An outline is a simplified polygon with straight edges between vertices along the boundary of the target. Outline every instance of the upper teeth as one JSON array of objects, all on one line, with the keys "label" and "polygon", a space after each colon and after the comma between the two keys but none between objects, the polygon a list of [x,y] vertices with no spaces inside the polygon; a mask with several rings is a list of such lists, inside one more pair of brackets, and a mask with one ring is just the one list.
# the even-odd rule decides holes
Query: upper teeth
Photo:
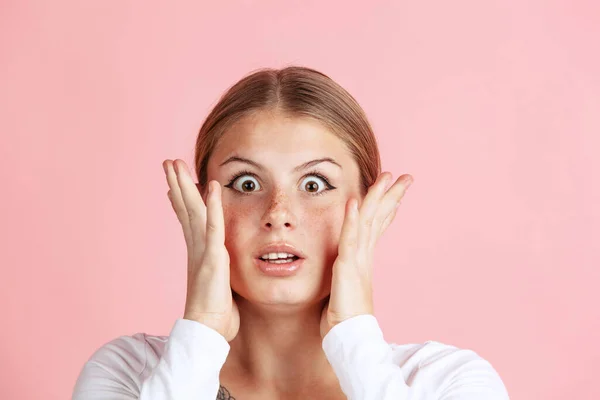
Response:
[{"label": "upper teeth", "polygon": [[260,257],[260,258],[267,259],[279,259],[277,258],[284,259],[297,257],[295,255],[288,253],[269,253]]}]

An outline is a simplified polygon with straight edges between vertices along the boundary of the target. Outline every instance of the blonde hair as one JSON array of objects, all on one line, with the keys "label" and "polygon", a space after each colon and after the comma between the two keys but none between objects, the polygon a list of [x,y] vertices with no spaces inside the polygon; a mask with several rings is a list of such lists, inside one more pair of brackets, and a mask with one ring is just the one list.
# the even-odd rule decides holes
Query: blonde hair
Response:
[{"label": "blonde hair", "polygon": [[382,171],[380,156],[375,136],[363,110],[354,98],[343,88],[325,74],[310,68],[298,66],[289,66],[282,69],[266,68],[253,72],[236,83],[224,93],[207,117],[200,129],[195,146],[194,165],[200,188],[203,193],[207,184],[207,165],[212,152],[225,132],[244,117],[263,111],[274,111],[281,112],[291,116],[315,118],[344,142],[357,163],[360,172],[361,188],[363,197]]}]

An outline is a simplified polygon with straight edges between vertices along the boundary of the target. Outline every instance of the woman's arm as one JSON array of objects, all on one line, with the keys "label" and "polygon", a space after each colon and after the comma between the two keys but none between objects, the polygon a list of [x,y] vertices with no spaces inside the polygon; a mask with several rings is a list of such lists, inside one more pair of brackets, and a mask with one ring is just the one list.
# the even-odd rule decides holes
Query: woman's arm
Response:
[{"label": "woman's arm", "polygon": [[219,388],[219,374],[230,348],[223,336],[214,330],[198,322],[179,318],[175,323],[158,362],[150,372],[148,362],[148,345],[141,336],[121,337],[110,342],[96,351],[83,367],[75,385],[72,400],[188,400],[216,399]]},{"label": "woman's arm", "polygon": [[348,398],[354,400],[509,400],[508,394],[501,379],[490,363],[480,357],[471,350],[463,350],[436,342],[428,342],[406,360],[385,341],[376,319],[373,315],[360,315],[344,321],[332,328],[323,340],[323,349],[339,380],[342,389]]}]

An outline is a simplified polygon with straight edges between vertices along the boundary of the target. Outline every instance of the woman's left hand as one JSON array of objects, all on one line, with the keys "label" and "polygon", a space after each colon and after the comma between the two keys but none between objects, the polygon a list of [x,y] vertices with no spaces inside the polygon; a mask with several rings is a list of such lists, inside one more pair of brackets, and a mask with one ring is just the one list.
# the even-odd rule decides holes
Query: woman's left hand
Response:
[{"label": "woman's left hand", "polygon": [[333,265],[332,285],[329,300],[321,314],[320,332],[322,338],[337,324],[352,317],[365,314],[373,314],[372,277],[372,265],[374,249],[378,239],[393,220],[401,200],[413,180],[411,175],[403,175],[386,191],[387,184],[392,178],[391,173],[383,172],[369,189],[359,211],[357,208],[359,199],[351,198],[346,202],[344,222],[342,226],[337,258]]}]

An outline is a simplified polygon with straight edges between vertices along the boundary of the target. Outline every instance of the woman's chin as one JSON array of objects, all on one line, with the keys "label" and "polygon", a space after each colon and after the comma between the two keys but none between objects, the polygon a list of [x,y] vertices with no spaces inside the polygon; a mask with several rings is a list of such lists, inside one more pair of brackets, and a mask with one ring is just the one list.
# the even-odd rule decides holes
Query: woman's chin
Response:
[{"label": "woman's chin", "polygon": [[279,283],[280,284],[260,285],[253,285],[251,290],[243,290],[237,291],[237,296],[242,297],[239,301],[251,303],[253,306],[269,308],[274,311],[289,312],[297,312],[304,309],[312,308],[323,301],[327,297],[328,293],[320,289],[322,288],[316,286],[312,287]]},{"label": "woman's chin", "polygon": [[331,273],[325,273],[326,269],[315,271],[304,270],[289,276],[267,276],[256,268],[248,266],[248,268],[239,269],[232,267],[230,280],[232,288],[240,298],[238,302],[250,304],[240,304],[244,306],[267,307],[275,311],[290,312],[313,308],[320,304],[329,295],[331,286]]}]

